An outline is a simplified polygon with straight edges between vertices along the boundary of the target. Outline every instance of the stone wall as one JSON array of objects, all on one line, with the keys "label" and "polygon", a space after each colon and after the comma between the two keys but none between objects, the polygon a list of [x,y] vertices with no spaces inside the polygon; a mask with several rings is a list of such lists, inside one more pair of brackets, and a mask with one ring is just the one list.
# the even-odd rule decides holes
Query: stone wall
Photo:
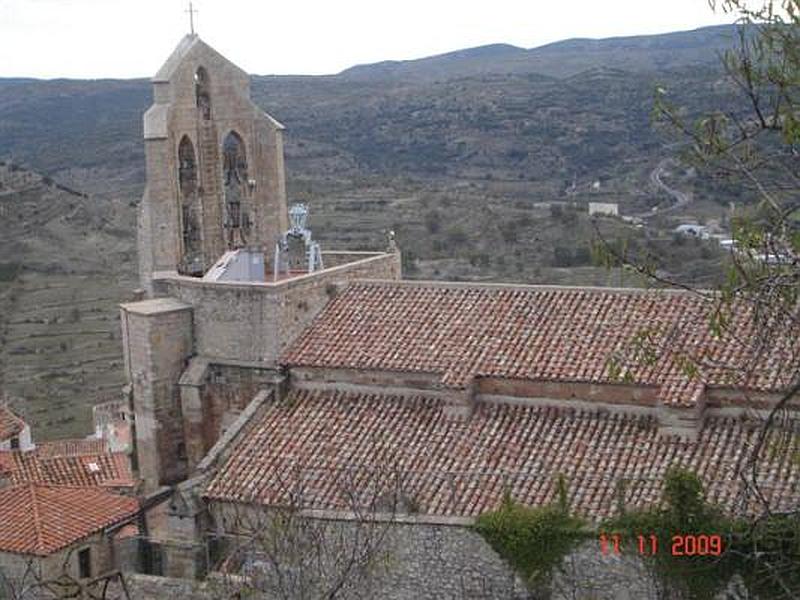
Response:
[{"label": "stone wall", "polygon": [[208,282],[171,273],[157,273],[154,280],[157,295],[171,296],[194,308],[195,353],[206,357],[257,363],[274,368],[280,355],[337,292],[337,285],[356,279],[398,279],[400,275],[400,263],[398,254],[380,254],[355,262],[274,283]]},{"label": "stone wall", "polygon": [[278,374],[276,370],[245,363],[234,364],[228,363],[212,362],[202,357],[194,357],[181,378],[181,406],[184,425],[189,472],[199,463],[237,416],[262,389],[272,389]]},{"label": "stone wall", "polygon": [[523,398],[546,398],[571,400],[576,399],[613,404],[643,406],[655,408],[658,390],[656,386],[605,383],[597,384],[574,382],[536,381],[519,379],[477,378],[476,383],[476,394],[491,396],[505,396]]},{"label": "stone wall", "polygon": [[[681,597],[653,572],[652,567],[639,557],[635,550],[603,554],[598,541],[588,540],[567,556],[549,578],[527,586],[506,562],[476,533],[466,523],[438,523],[423,518],[397,517],[406,521],[380,525],[388,529],[366,580],[355,574],[349,578],[339,599],[379,598],[389,600],[489,599],[532,600],[659,600],[666,597]],[[229,597],[231,592],[244,587],[242,577],[214,572],[203,581],[135,575],[127,577],[133,600],[209,598]],[[273,584],[259,585],[261,592],[247,597],[266,599],[312,597],[294,589],[284,589]],[[735,575],[714,600],[726,600],[751,598],[739,577]],[[351,521],[326,519],[338,530],[340,535],[355,540]],[[292,572],[286,568],[287,584],[291,582]],[[368,543],[370,536],[357,539],[362,544]]]},{"label": "stone wall", "polygon": [[382,254],[382,252],[356,251],[338,251],[322,250],[323,267],[327,269],[343,265],[362,260]]},{"label": "stone wall", "polygon": [[423,393],[427,396],[438,397],[442,394],[447,394],[441,382],[441,374],[429,373],[318,367],[294,367],[290,368],[291,386],[298,389],[327,389],[344,390],[350,388],[366,392],[406,395],[416,395]]},{"label": "stone wall", "polygon": [[2,584],[3,579],[8,579],[18,592],[25,584],[30,585],[34,582],[56,579],[66,571],[71,577],[78,578],[79,574],[78,552],[84,549],[90,549],[91,569],[91,576],[95,577],[110,570],[114,567],[114,551],[111,540],[104,533],[99,532],[45,557],[35,557],[0,551],[0,598],[4,598]]},{"label": "stone wall", "polygon": [[513,571],[476,532],[461,526],[405,524],[393,525],[394,530],[388,541],[388,569],[378,577],[376,597],[394,600],[419,599],[437,599],[486,598],[522,599],[530,597],[524,585]]},{"label": "stone wall", "polygon": [[[325,597],[345,573],[346,581],[337,597],[345,599],[378,598],[386,600],[431,600],[473,598],[521,599],[530,597],[528,590],[517,575],[478,534],[465,524],[464,519],[432,519],[405,515],[388,521],[368,522],[351,518],[296,517],[288,523],[283,521],[276,527],[270,527],[268,513],[259,513],[253,508],[217,504],[211,507],[218,526],[230,533],[219,538],[219,546],[255,548],[251,555],[258,565],[250,573],[261,598],[282,598],[288,591],[307,586],[305,597]],[[246,543],[254,537],[236,537],[233,533],[251,527],[268,543]],[[219,580],[227,593],[241,583],[239,579],[228,575]],[[303,549],[305,562],[300,563],[287,558],[295,547]],[[353,565],[350,561],[353,547],[362,551]],[[262,548],[269,548],[264,556],[258,556]],[[223,551],[222,558],[231,556]]]},{"label": "stone wall", "polygon": [[[429,577],[445,571],[445,581],[419,579],[421,571],[410,574],[410,579],[397,582],[397,587],[388,591],[386,596],[378,595],[369,597],[411,600],[432,598],[478,600],[482,599],[579,600],[655,600],[676,597],[660,583],[640,560],[634,557],[603,557],[588,544],[566,559],[547,587],[528,591],[518,588],[521,582],[510,585],[488,583],[483,574],[470,576],[471,570],[463,571],[465,578],[453,578],[449,571],[460,569],[458,563],[450,569],[440,569],[441,565],[427,565],[422,569]],[[160,600],[165,597],[174,600],[209,600],[221,597],[220,589],[231,589],[232,580],[225,582],[214,576],[203,582],[182,579],[127,574],[126,581],[132,600]],[[742,600],[755,598],[747,590],[738,576],[734,576],[713,600]],[[462,551],[475,551],[467,539],[454,540],[446,536],[442,539],[460,546]],[[432,537],[418,538],[412,541],[439,543],[434,541],[436,534]],[[467,562],[469,557],[460,557],[459,563]],[[111,594],[109,598],[117,599],[125,596]],[[478,554],[476,565],[482,559]],[[499,582],[507,581],[501,576]]]},{"label": "stone wall", "polygon": [[[655,600],[688,598],[686,590],[677,590],[674,583],[658,577],[651,564],[642,559],[634,548],[624,548],[620,554],[603,554],[597,541],[592,540],[585,543],[564,559],[545,590],[534,590],[535,597],[546,597],[550,600],[571,600],[580,599],[603,600]],[[740,575],[733,574],[729,580],[720,582],[724,586],[711,600],[756,600],[756,596],[749,592]]]},{"label": "stone wall", "polygon": [[547,588],[552,594],[552,600],[571,600],[575,598],[590,598],[594,600],[657,600],[664,597],[659,595],[659,582],[633,549],[623,549],[631,551],[617,555],[613,553],[603,554],[598,541],[591,540],[583,544],[563,560],[559,569],[555,570]]},{"label": "stone wall", "polygon": [[126,574],[125,578],[127,590],[130,595],[129,599],[118,586],[108,595],[108,600],[189,600],[193,599],[204,600],[210,600],[217,598],[206,583],[184,579],[137,574]]},{"label": "stone wall", "polygon": [[192,351],[192,312],[190,306],[167,298],[125,304],[121,305],[121,321],[125,366],[132,389],[135,418],[135,439],[139,474],[144,482],[145,491],[151,491],[164,483],[172,483],[186,477],[185,450],[178,383],[179,378]]},{"label": "stone wall", "polygon": [[44,570],[43,559],[35,558],[8,552],[0,552],[0,599],[5,598],[14,598],[15,593],[19,594],[25,584],[40,577]]},{"label": "stone wall", "polygon": [[[243,141],[247,164],[247,182],[243,182],[243,203],[251,208],[252,230],[248,238],[248,246],[272,254],[276,239],[287,227],[282,130],[283,126],[267,115],[251,101],[249,76],[195,36],[186,36],[154,78],[154,103],[144,116],[144,126],[147,184],[140,210],[139,233],[140,274],[144,288],[151,292],[149,277],[153,271],[177,269],[183,255],[181,202],[178,181],[178,146],[185,135],[191,142],[195,155],[199,201],[202,206],[201,233],[204,269],[210,267],[227,248],[223,223],[223,142],[229,132],[235,131]],[[202,68],[205,74],[205,88],[210,109],[206,111],[198,105],[196,73]]]}]

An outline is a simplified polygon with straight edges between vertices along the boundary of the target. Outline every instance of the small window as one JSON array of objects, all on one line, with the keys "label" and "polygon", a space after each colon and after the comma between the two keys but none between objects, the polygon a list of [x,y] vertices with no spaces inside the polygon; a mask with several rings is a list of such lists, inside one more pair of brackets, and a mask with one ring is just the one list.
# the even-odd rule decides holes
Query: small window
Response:
[{"label": "small window", "polygon": [[164,571],[164,563],[160,545],[152,542],[145,542],[143,549],[144,555],[144,572],[149,575],[162,576]]},{"label": "small window", "polygon": [[210,120],[211,116],[210,86],[208,74],[204,67],[199,67],[194,76],[196,99],[196,104],[201,113],[204,120]]},{"label": "small window", "polygon": [[15,436],[10,439],[10,449],[13,450],[18,450],[20,447],[20,441],[18,436]]},{"label": "small window", "polygon": [[79,551],[78,555],[79,573],[79,577],[82,579],[91,578],[91,555],[90,548],[86,548]]}]

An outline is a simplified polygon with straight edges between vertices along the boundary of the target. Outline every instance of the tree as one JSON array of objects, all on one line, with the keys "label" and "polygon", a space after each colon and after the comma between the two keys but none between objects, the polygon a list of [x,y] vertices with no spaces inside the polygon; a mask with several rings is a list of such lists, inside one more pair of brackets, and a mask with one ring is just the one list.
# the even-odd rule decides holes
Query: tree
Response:
[{"label": "tree", "polygon": [[90,579],[80,579],[71,574],[69,567],[72,561],[73,551],[66,553],[58,574],[47,577],[43,576],[39,559],[31,557],[21,558],[16,569],[0,568],[0,600],[64,600],[68,599],[91,600],[129,600],[130,596],[124,576],[119,570],[114,570]]},{"label": "tree", "polygon": [[[401,493],[399,470],[352,467],[338,471],[306,469],[287,474],[275,483],[285,501],[275,506],[261,506],[257,502],[237,504],[232,503],[212,504],[210,514],[217,528],[211,545],[217,549],[212,560],[215,573],[214,598],[262,597],[297,600],[373,597],[391,558],[391,538],[397,512],[414,512],[413,503]],[[304,483],[321,477],[329,478],[346,502],[346,509],[324,514],[308,508],[311,502]]]},{"label": "tree", "polygon": [[[747,348],[753,357],[772,352],[782,358],[773,365],[785,387],[779,400],[761,415],[761,428],[756,445],[749,449],[749,459],[739,472],[749,494],[741,501],[749,517],[752,531],[768,530],[759,545],[753,544],[746,557],[779,597],[792,598],[800,596],[797,574],[800,555],[796,532],[800,531],[800,506],[778,512],[759,483],[757,465],[766,452],[787,452],[785,443],[767,446],[765,441],[777,431],[779,441],[799,435],[788,410],[800,392],[800,323],[800,0],[709,0],[712,9],[736,16],[739,26],[736,46],[721,58],[738,100],[729,107],[698,115],[689,115],[674,102],[672,91],[661,87],[656,90],[655,114],[658,122],[685,142],[682,159],[694,165],[700,175],[738,187],[751,202],[737,211],[732,221],[734,245],[722,285],[710,292],[664,278],[640,257],[629,256],[603,241],[602,246],[612,259],[666,285],[681,287],[708,301],[710,322],[705,324],[720,337]],[[704,369],[728,369],[732,378],[742,381],[752,376],[755,365],[710,364],[671,345],[669,336],[660,340],[657,348],[653,332],[641,332],[627,358],[642,361],[657,353],[669,353],[688,375],[701,377]]]}]

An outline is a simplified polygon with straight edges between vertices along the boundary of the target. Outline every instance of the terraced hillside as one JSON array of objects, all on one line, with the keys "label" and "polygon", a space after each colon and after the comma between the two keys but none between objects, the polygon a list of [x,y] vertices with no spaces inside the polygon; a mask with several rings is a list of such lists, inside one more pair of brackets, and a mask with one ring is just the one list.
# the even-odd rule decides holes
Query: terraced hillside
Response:
[{"label": "terraced hillside", "polygon": [[[711,285],[723,258],[715,244],[672,235],[679,222],[702,222],[724,233],[730,202],[749,203],[744,190],[726,189],[702,174],[666,161],[679,150],[653,128],[651,115],[655,85],[668,89],[670,101],[685,107],[687,117],[730,102],[732,86],[720,70],[715,52],[730,42],[731,27],[656,36],[593,41],[573,40],[532,50],[501,46],[470,49],[420,60],[363,65],[334,76],[253,76],[252,93],[256,102],[285,125],[288,201],[311,204],[310,225],[325,249],[374,249],[384,246],[388,229],[395,230],[404,258],[405,277],[584,285],[633,285],[641,281],[604,268],[591,252],[597,225],[612,242],[624,239],[628,249],[648,254],[662,272],[699,285]],[[0,235],[0,389],[24,397],[38,438],[88,433],[89,405],[115,397],[123,379],[116,306],[135,286],[135,210],[145,181],[141,117],[153,99],[149,81],[0,79],[0,162]],[[588,202],[616,202],[622,215],[649,215],[641,227],[616,219],[589,220]],[[671,189],[687,200],[677,208],[665,210],[675,200]]]},{"label": "terraced hillside", "polygon": [[25,399],[24,409],[38,439],[88,434],[91,421],[91,407],[94,403],[118,398],[123,380],[122,360],[116,304],[129,296],[135,285],[135,266],[131,235],[133,231],[130,208],[121,201],[84,195],[56,187],[50,179],[3,162],[0,166],[0,328],[0,387],[8,394]]}]

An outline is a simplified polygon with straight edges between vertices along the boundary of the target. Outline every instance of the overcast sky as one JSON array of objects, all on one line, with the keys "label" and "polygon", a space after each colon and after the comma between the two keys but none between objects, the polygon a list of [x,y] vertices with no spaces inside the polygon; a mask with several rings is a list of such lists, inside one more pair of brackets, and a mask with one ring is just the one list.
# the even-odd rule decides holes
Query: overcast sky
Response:
[{"label": "overcast sky", "polygon": [[[730,16],[713,13],[704,0],[494,0],[480,2],[467,0],[326,0],[315,2],[299,0],[196,0],[195,27],[203,39],[252,74],[332,74],[353,65],[391,59],[410,59],[485,44],[502,42],[528,48],[571,37],[605,37],[677,31],[732,21]],[[186,0],[0,0],[0,76],[97,78],[102,77],[126,78],[152,76],[189,28]]]}]

